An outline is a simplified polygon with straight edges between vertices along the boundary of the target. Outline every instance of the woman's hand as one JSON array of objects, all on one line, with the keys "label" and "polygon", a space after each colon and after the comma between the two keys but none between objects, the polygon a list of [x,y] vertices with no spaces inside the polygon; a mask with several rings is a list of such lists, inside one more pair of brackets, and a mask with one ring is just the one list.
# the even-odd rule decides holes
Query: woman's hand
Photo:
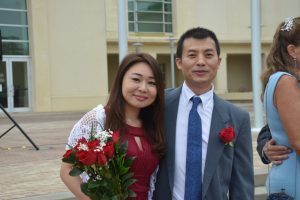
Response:
[{"label": "woman's hand", "polygon": [[71,192],[75,195],[77,199],[84,200],[90,200],[90,198],[83,193],[81,191],[80,185],[82,181],[80,177],[78,176],[74,177],[69,175],[70,170],[71,172],[72,166],[73,165],[66,163],[63,162],[61,165],[60,174],[61,179]]}]

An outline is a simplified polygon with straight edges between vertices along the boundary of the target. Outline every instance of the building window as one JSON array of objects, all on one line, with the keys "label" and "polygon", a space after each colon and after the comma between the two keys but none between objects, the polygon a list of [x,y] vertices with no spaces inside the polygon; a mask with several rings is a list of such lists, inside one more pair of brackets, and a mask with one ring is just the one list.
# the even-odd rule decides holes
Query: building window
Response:
[{"label": "building window", "polygon": [[28,30],[27,13],[26,0],[0,0],[0,27],[2,35],[2,45],[4,55],[29,55],[29,49]]},{"label": "building window", "polygon": [[128,0],[128,12],[129,32],[158,32],[167,33],[172,32],[172,0]]}]

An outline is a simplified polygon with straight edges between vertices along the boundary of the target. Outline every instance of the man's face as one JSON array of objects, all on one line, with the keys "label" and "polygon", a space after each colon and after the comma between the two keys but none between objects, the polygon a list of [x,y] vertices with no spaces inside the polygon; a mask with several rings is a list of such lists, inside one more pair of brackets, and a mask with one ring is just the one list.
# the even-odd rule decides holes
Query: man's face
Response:
[{"label": "man's face", "polygon": [[177,67],[181,70],[186,83],[195,93],[199,95],[208,91],[211,87],[212,82],[216,75],[221,60],[217,53],[215,44],[214,40],[209,37],[208,38],[202,39],[188,38],[184,40],[183,47],[182,58],[176,58]]}]

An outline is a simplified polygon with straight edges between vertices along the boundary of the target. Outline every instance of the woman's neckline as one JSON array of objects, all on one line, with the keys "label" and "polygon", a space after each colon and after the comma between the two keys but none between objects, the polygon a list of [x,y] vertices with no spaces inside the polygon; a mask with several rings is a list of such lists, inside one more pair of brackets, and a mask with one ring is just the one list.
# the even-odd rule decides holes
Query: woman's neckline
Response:
[{"label": "woman's neckline", "polygon": [[130,128],[142,129],[142,127],[136,126],[131,125],[126,123],[126,125]]}]

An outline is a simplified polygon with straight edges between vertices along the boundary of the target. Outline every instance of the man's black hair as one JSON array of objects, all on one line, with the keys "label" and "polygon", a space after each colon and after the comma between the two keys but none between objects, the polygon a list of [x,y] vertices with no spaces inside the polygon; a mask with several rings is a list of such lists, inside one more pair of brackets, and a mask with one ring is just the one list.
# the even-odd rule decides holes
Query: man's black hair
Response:
[{"label": "man's black hair", "polygon": [[220,56],[220,47],[219,42],[214,32],[205,28],[199,27],[195,27],[197,28],[193,28],[186,31],[180,38],[177,45],[176,57],[178,58],[182,58],[183,46],[184,40],[189,38],[202,39],[210,38],[214,40],[216,49],[218,56]]}]

